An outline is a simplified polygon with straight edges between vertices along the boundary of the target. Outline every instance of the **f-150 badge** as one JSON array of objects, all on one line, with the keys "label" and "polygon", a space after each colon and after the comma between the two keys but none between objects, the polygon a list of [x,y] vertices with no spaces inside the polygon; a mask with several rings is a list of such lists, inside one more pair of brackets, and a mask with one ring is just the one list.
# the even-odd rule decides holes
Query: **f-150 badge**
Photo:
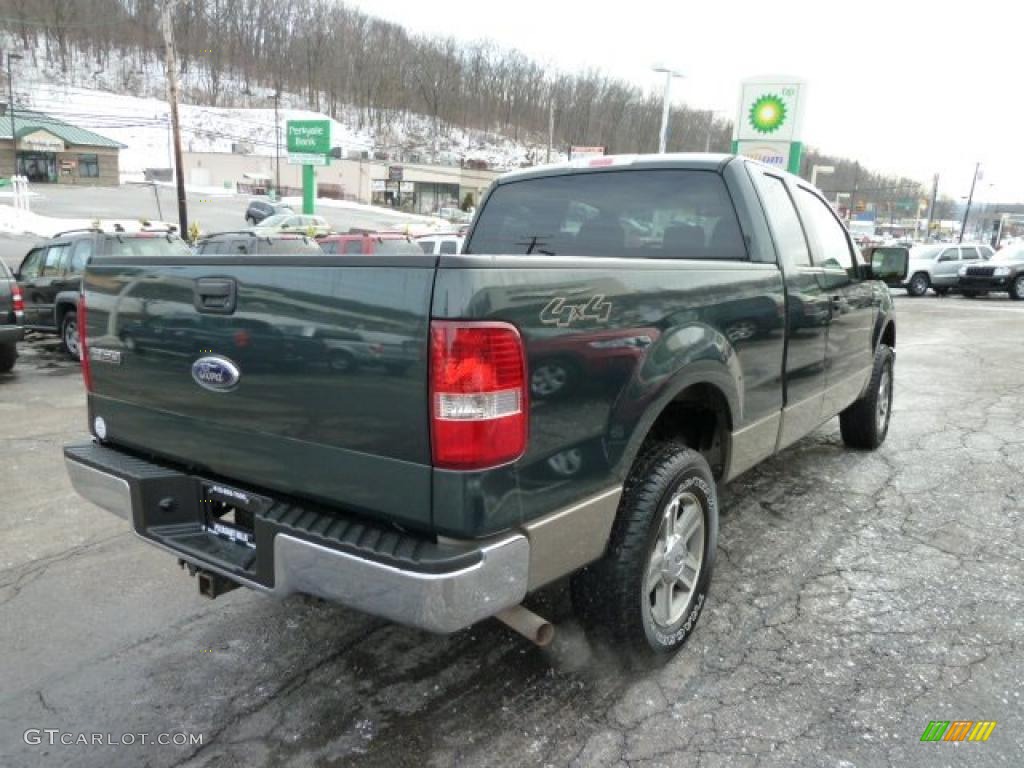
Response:
[{"label": "f-150 badge", "polygon": [[557,297],[551,300],[540,313],[540,319],[542,323],[566,328],[576,322],[591,321],[606,323],[609,319],[612,308],[611,302],[605,300],[604,295],[597,295],[580,301],[571,301],[561,297]]}]

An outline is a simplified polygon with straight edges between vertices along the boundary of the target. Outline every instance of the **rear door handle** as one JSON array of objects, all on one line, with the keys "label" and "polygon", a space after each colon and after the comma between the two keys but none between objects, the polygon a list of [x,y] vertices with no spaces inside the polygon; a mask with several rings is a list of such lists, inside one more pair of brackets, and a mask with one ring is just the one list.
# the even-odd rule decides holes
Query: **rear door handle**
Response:
[{"label": "rear door handle", "polygon": [[237,300],[237,290],[235,280],[231,278],[200,278],[195,281],[194,300],[194,306],[199,312],[211,314],[230,314],[235,311]]}]

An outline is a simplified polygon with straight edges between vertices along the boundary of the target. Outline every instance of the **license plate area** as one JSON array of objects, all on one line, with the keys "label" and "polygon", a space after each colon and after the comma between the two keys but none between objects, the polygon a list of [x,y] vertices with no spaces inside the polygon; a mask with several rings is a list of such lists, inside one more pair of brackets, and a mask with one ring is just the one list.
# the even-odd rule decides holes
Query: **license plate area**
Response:
[{"label": "license plate area", "polygon": [[200,508],[203,528],[208,532],[220,538],[255,550],[254,519],[255,515],[266,511],[270,505],[270,500],[261,496],[213,482],[203,481],[201,485]]}]

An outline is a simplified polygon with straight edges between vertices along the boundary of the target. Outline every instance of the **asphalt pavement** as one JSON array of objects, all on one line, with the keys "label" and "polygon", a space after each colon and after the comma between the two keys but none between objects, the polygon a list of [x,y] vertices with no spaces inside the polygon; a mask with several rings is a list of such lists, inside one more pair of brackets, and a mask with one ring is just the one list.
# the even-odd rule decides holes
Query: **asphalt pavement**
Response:
[{"label": "asphalt pavement", "polygon": [[[707,609],[684,650],[662,669],[635,669],[612,648],[590,642],[573,621],[563,585],[547,590],[533,605],[559,622],[555,648],[541,652],[492,620],[448,637],[433,636],[303,598],[279,602],[241,589],[209,602],[171,557],[134,538],[124,522],[74,495],[62,468],[61,444],[86,437],[85,402],[77,365],[61,357],[53,339],[29,340],[13,375],[0,376],[0,473],[4,502],[0,528],[0,766],[205,767],[338,766],[395,768],[433,766],[685,766],[746,768],[754,766],[1020,766],[1024,751],[1024,433],[1024,304],[1001,298],[899,298],[894,418],[886,444],[874,454],[844,450],[834,421],[723,489],[719,559]],[[922,732],[933,721],[997,721],[988,742],[923,743]],[[179,733],[202,738],[202,744],[158,746],[140,741]],[[102,744],[60,744],[61,735],[99,734]]]}]

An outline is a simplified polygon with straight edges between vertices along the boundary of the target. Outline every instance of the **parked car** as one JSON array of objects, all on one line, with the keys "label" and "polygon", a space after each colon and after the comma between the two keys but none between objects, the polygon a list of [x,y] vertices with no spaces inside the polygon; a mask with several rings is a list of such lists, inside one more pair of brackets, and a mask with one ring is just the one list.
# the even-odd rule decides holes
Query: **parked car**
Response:
[{"label": "parked car", "polygon": [[331,231],[331,227],[322,216],[283,213],[272,216],[265,219],[252,230],[258,234],[265,235],[280,233],[300,233],[316,237],[328,235]]},{"label": "parked car", "polygon": [[411,237],[403,233],[382,232],[378,233],[359,233],[351,232],[346,234],[333,234],[319,239],[319,244],[324,253],[333,254],[368,254],[391,255],[419,255],[423,252]]},{"label": "parked car", "polygon": [[959,272],[959,289],[964,296],[970,298],[990,292],[1006,292],[1014,300],[1024,300],[1024,245],[1019,244],[999,250],[986,264],[971,264],[962,266]]},{"label": "parked car", "polygon": [[281,234],[277,233],[263,234],[251,230],[213,233],[199,240],[194,247],[194,254],[207,256],[220,255],[318,255],[323,253],[316,240],[304,234],[293,233]]},{"label": "parked car", "polygon": [[464,236],[453,234],[435,234],[418,237],[416,240],[423,252],[429,254],[455,254],[460,252],[465,240]]},{"label": "parked car", "polygon": [[35,331],[60,334],[63,349],[76,360],[80,355],[77,307],[84,268],[93,256],[100,254],[110,256],[146,259],[161,257],[189,255],[190,250],[182,239],[172,232],[147,230],[132,233],[103,231],[96,229],[81,229],[60,233],[51,239],[32,248],[23,260],[15,275],[24,301],[25,328]]},{"label": "parked car", "polygon": [[253,199],[249,204],[245,213],[245,220],[251,226],[255,226],[271,216],[283,214],[291,214],[295,212],[291,207],[282,203],[267,200]]},{"label": "parked car", "polygon": [[17,344],[23,337],[24,305],[20,289],[13,275],[4,261],[0,260],[0,373],[9,372],[14,366],[18,355]]},{"label": "parked car", "polygon": [[923,296],[930,288],[938,295],[945,295],[952,289],[957,287],[959,271],[965,263],[982,261],[991,258],[993,250],[989,245],[966,243],[958,245],[928,245],[916,246],[910,250],[910,263],[907,279],[902,285],[910,296]]},{"label": "parked car", "polygon": [[[88,424],[95,440],[64,448],[69,477],[79,494],[128,520],[139,537],[184,562],[210,598],[241,585],[275,595],[307,593],[426,630],[449,633],[494,616],[541,643],[552,628],[521,604],[529,593],[566,576],[581,617],[625,646],[664,658],[685,643],[706,606],[719,529],[719,487],[838,416],[842,439],[851,449],[874,450],[885,440],[892,412],[895,332],[894,303],[884,281],[905,278],[907,250],[887,248],[884,260],[862,260],[830,204],[802,179],[750,160],[699,154],[600,158],[592,167],[569,164],[517,171],[498,180],[487,193],[461,254],[444,258],[378,254],[373,258],[319,258],[297,270],[267,258],[95,259],[85,274]],[[133,321],[181,333],[189,359],[154,354],[144,359],[118,339],[126,314],[115,312],[114,299],[131,290]],[[253,318],[311,341],[279,359],[279,340],[260,353],[257,338],[246,339],[254,367],[233,357]],[[345,360],[324,366],[322,337],[341,352],[360,344],[378,345],[379,365],[366,377]],[[586,381],[573,397],[563,381],[531,382],[531,373],[553,358],[572,360]],[[797,325],[786,307],[794,294],[822,309]],[[629,244],[623,219],[645,222],[649,236]],[[579,228],[566,226],[572,204],[594,212]],[[822,467],[835,463],[828,445]]]}]

